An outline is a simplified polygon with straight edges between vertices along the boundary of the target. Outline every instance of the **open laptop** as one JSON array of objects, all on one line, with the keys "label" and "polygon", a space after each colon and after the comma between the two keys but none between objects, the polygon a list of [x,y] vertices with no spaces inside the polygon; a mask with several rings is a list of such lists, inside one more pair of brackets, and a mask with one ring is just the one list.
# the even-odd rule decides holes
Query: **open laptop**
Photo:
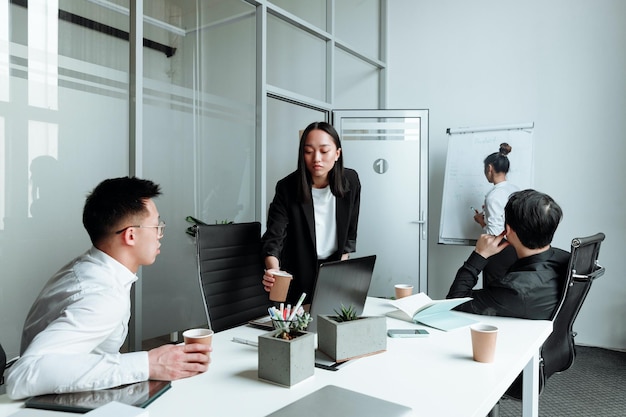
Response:
[{"label": "open laptop", "polygon": [[[314,292],[309,311],[313,319],[306,331],[316,332],[317,314],[335,315],[335,310],[340,310],[342,304],[347,307],[353,306],[358,316],[362,314],[366,300],[371,281],[376,258],[376,255],[354,258],[343,261],[332,261],[321,264],[317,276]],[[273,327],[268,316],[248,322],[253,326],[262,327]]]},{"label": "open laptop", "polygon": [[308,326],[307,331],[316,332],[318,315],[336,315],[335,310],[340,311],[342,305],[347,307],[353,306],[357,315],[361,315],[363,312],[375,265],[376,255],[364,256],[366,257],[353,258],[343,261],[334,261],[321,264],[319,269],[314,292],[309,312],[313,320]]}]

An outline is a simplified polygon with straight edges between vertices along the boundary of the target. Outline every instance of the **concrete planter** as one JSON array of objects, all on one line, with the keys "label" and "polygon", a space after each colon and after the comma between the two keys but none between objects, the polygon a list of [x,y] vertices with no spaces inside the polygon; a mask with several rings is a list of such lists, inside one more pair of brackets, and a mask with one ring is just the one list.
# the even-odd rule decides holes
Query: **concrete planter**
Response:
[{"label": "concrete planter", "polygon": [[298,336],[290,340],[286,340],[275,337],[281,331],[278,330],[258,336],[258,378],[265,380],[270,381],[283,386],[291,386],[306,379],[314,375],[315,359],[315,351],[314,334],[309,332],[295,332]]},{"label": "concrete planter", "polygon": [[344,322],[338,322],[334,320],[334,316],[324,315],[319,315],[317,325],[318,347],[319,349],[334,360],[339,362],[359,357],[381,352],[386,350],[386,317],[362,317],[356,320]]}]

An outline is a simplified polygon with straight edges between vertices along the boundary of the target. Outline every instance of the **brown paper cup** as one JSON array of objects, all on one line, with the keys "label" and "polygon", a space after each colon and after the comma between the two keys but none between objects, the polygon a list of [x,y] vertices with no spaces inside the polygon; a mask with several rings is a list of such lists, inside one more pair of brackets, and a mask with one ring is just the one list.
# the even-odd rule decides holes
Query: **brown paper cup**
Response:
[{"label": "brown paper cup", "polygon": [[473,359],[478,362],[489,363],[494,361],[498,328],[492,325],[484,324],[478,323],[480,324],[475,324],[470,327],[473,352]]},{"label": "brown paper cup", "polygon": [[198,343],[205,344],[211,346],[212,342],[212,337],[214,333],[213,330],[201,328],[197,328],[195,329],[190,329],[183,332],[184,343],[187,344]]},{"label": "brown paper cup", "polygon": [[408,284],[398,284],[394,286],[395,290],[395,297],[396,299],[400,299],[405,297],[410,296],[413,294],[413,286]]},{"label": "brown paper cup", "polygon": [[270,291],[269,298],[271,301],[278,302],[285,302],[287,297],[288,290],[292,279],[293,279],[292,275],[287,272],[283,271],[276,271],[271,273],[275,279],[275,281]]}]

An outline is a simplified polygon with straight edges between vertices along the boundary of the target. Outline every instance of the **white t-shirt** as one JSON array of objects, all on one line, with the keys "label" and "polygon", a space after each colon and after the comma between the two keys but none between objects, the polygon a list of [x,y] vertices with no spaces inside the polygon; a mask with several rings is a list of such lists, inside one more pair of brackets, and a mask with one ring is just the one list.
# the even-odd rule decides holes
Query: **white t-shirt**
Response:
[{"label": "white t-shirt", "polygon": [[485,196],[485,205],[484,212],[486,225],[483,229],[484,233],[494,235],[499,235],[504,229],[504,209],[511,194],[519,190],[519,187],[507,181],[502,181],[494,186]]},{"label": "white t-shirt", "polygon": [[311,188],[314,208],[315,228],[317,255],[318,259],[326,259],[337,250],[337,245],[336,208],[336,198],[332,193],[329,186],[322,189]]}]

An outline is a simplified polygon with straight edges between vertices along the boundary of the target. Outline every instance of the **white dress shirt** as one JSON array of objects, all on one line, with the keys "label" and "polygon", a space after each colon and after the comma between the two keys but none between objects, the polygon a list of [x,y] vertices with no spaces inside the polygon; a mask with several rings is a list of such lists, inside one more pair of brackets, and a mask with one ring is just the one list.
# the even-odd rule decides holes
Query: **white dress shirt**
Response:
[{"label": "white dress shirt", "polygon": [[494,235],[499,235],[504,229],[505,222],[504,217],[504,209],[510,196],[514,192],[519,191],[519,188],[506,180],[494,185],[494,187],[486,194],[485,201],[484,215],[486,224],[483,228],[484,233]]},{"label": "white dress shirt", "polygon": [[6,377],[7,395],[14,400],[34,395],[102,389],[145,380],[149,377],[148,352],[118,353],[127,335],[130,313],[130,289],[138,277],[120,263],[100,250],[92,248],[60,269],[47,283],[32,306],[24,325],[20,359],[10,368]]}]

